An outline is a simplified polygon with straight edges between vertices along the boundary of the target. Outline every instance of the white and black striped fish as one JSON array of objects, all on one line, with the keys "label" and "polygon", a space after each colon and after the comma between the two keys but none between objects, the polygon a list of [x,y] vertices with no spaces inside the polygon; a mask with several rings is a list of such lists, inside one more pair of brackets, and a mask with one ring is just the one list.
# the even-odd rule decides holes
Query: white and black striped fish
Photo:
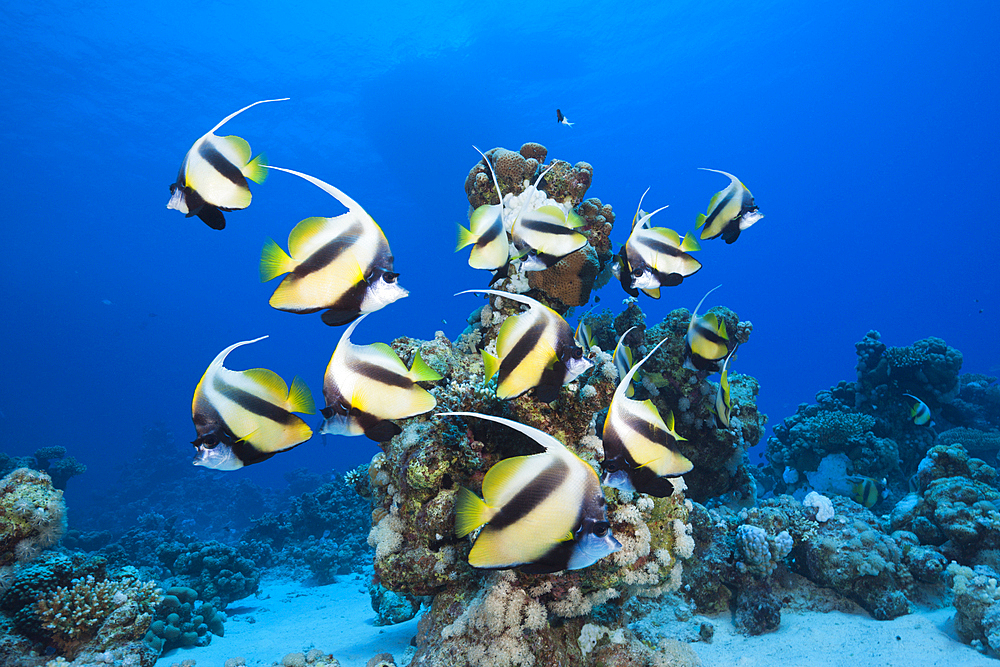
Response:
[{"label": "white and black striped fish", "polygon": [[402,419],[430,411],[437,404],[434,397],[416,382],[440,380],[441,376],[426,364],[417,352],[409,370],[389,346],[383,343],[356,345],[350,339],[356,327],[368,315],[364,315],[350,324],[343,334],[330,360],[324,376],[324,395],[327,406],[320,411],[324,417],[321,433],[354,436],[363,434],[378,442],[384,442],[401,432],[400,427],[389,420]]},{"label": "white and black striped fish", "polygon": [[915,403],[911,405],[910,412],[910,417],[915,425],[928,425],[933,426],[934,424],[931,420],[931,413],[930,409],[925,402],[911,394],[903,394],[913,399]]},{"label": "white and black striped fish", "polygon": [[219,230],[223,229],[226,223],[222,211],[245,209],[251,202],[251,193],[248,186],[247,178],[261,184],[266,178],[265,161],[262,153],[251,161],[251,148],[245,140],[236,136],[217,137],[214,132],[237,115],[256,105],[269,102],[284,101],[290,98],[258,101],[231,114],[196,141],[185,157],[180,168],[177,181],[169,187],[172,195],[166,207],[180,211],[188,217],[196,215],[210,227]]},{"label": "white and black striped fish", "polygon": [[715,194],[710,201],[706,214],[698,214],[696,228],[704,227],[700,237],[702,240],[713,239],[720,236],[729,244],[733,243],[739,236],[742,231],[748,228],[764,216],[759,211],[750,192],[734,175],[719,170],[700,168],[704,170],[722,174],[730,178],[730,184],[723,190]]},{"label": "white and black striped fish", "polygon": [[673,412],[668,413],[666,423],[650,400],[639,401],[628,398],[626,392],[635,373],[667,339],[664,339],[626,373],[617,387],[603,427],[603,443],[604,453],[602,483],[622,490],[637,491],[658,497],[670,496],[674,489],[668,478],[682,475],[692,470],[693,464],[682,455],[676,445],[677,441],[685,439],[674,431]]},{"label": "white and black striped fish", "polygon": [[468,230],[459,225],[459,236],[456,251],[474,243],[468,264],[473,268],[497,271],[509,262],[509,241],[503,218],[503,196],[492,165],[487,157],[477,147],[473,146],[482,156],[491,174],[499,199],[497,205],[484,204],[475,209],[470,216],[470,226]]},{"label": "white and black striped fish", "polygon": [[491,467],[483,479],[482,491],[485,502],[466,488],[460,487],[455,501],[457,537],[461,537],[481,528],[469,555],[469,562],[473,567],[492,569],[516,568],[529,573],[547,573],[585,568],[622,547],[613,536],[606,516],[605,501],[598,477],[593,468],[574,454],[555,438],[537,429],[500,417],[468,412],[445,412],[435,416],[458,416],[475,417],[503,424],[524,434],[546,449],[543,453],[505,459]]},{"label": "white and black striped fish", "polygon": [[308,388],[299,377],[294,379],[290,390],[282,379],[272,371],[261,368],[233,372],[223,366],[226,357],[235,348],[262,340],[265,336],[254,340],[235,343],[220,352],[210,365],[196,387],[192,404],[192,417],[198,436],[192,443],[198,451],[193,464],[221,470],[233,470],[268,459],[276,453],[290,449],[308,440],[313,433],[308,425],[292,412],[314,414],[315,406]]},{"label": "white and black striped fish", "polygon": [[543,270],[553,265],[566,256],[582,248],[587,242],[587,236],[575,230],[585,225],[585,221],[571,209],[567,210],[559,205],[548,204],[535,209],[521,212],[513,225],[511,235],[515,247],[523,257],[521,266],[526,271],[536,271]]},{"label": "white and black striped fish", "polygon": [[348,212],[332,218],[312,217],[299,222],[288,236],[289,253],[285,253],[271,238],[264,246],[260,264],[261,281],[265,282],[283,274],[288,274],[277,287],[269,302],[276,309],[297,313],[311,313],[323,310],[322,321],[332,327],[353,321],[361,314],[375,311],[409,294],[397,282],[398,274],[393,271],[393,257],[383,231],[359,204],[335,187],[306,174],[277,167],[267,167],[296,175],[312,183],[335,198],[348,208]]},{"label": "white and black striped fish", "polygon": [[737,344],[725,359],[722,368],[718,392],[715,400],[714,409],[715,415],[720,428],[729,428],[731,424],[731,418],[732,408],[730,387],[728,377],[728,364],[738,346]]},{"label": "white and black striped fish", "polygon": [[726,356],[729,351],[729,339],[724,320],[720,319],[713,313],[708,313],[700,318],[697,313],[706,297],[721,285],[708,291],[692,313],[686,337],[689,355],[684,367],[695,370],[713,370],[717,368],[716,362]]},{"label": "white and black striped fish", "polygon": [[647,190],[640,199],[629,238],[619,251],[619,263],[612,267],[623,286],[630,295],[636,296],[639,289],[654,298],[659,298],[659,288],[680,285],[683,279],[701,270],[702,264],[688,253],[701,249],[695,238],[689,233],[682,238],[672,229],[651,226],[652,216],[668,207],[664,206],[649,213],[642,212],[641,205]]},{"label": "white and black striped fish", "polygon": [[533,299],[524,295],[492,290],[467,290],[456,294],[476,293],[493,295],[514,300],[529,306],[529,310],[507,318],[501,326],[496,343],[497,358],[483,350],[486,383],[496,374],[498,378],[496,396],[502,399],[513,399],[534,388],[534,396],[545,404],[554,401],[563,385],[571,381],[592,366],[592,362],[583,356],[583,350],[576,344],[572,330],[559,314]]}]

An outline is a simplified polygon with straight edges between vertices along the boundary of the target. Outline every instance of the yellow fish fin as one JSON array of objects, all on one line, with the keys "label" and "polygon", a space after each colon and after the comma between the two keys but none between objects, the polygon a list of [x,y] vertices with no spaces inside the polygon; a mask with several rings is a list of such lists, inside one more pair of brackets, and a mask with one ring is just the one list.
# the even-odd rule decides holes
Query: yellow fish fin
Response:
[{"label": "yellow fish fin", "polygon": [[267,282],[280,275],[293,271],[296,266],[296,262],[272,239],[269,238],[265,244],[262,252],[259,269],[261,282]]},{"label": "yellow fish fin", "polygon": [[459,487],[455,500],[455,536],[460,537],[467,535],[485,524],[489,519],[489,509],[485,502],[465,487]]},{"label": "yellow fish fin", "polygon": [[434,381],[442,379],[441,375],[427,364],[421,357],[418,350],[414,358],[408,377],[415,382],[426,381]]},{"label": "yellow fish fin", "polygon": [[493,377],[499,369],[499,360],[494,356],[483,349],[482,355],[484,366],[484,384],[488,383]]},{"label": "yellow fish fin", "polygon": [[316,414],[316,408],[314,400],[308,387],[300,377],[296,376],[293,380],[286,404],[286,408],[291,412],[297,412],[307,414]]},{"label": "yellow fish fin", "polygon": [[289,252],[291,256],[297,258],[300,262],[308,252],[305,249],[311,239],[325,229],[332,219],[321,217],[310,217],[298,222],[289,234],[288,242]]},{"label": "yellow fish fin", "polygon": [[237,371],[258,386],[270,401],[276,405],[283,405],[286,403],[289,391],[288,387],[284,380],[276,373],[268,369],[260,368]]},{"label": "yellow fish fin", "polygon": [[241,170],[245,177],[257,183],[263,183],[266,179],[268,174],[266,157],[264,153],[260,153]]}]

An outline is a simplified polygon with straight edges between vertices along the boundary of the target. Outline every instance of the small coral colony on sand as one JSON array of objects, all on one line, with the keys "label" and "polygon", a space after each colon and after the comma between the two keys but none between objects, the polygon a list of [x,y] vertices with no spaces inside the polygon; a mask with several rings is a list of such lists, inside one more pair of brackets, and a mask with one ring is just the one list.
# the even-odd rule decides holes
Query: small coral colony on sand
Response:
[{"label": "small coral colony on sand", "polygon": [[[292,174],[320,188],[348,209],[335,217],[309,217],[296,224],[288,234],[287,252],[270,238],[263,246],[259,274],[264,283],[284,275],[268,302],[276,309],[301,314],[320,312],[325,325],[346,326],[324,374],[321,434],[364,435],[382,444],[402,432],[396,421],[433,411],[437,400],[423,385],[443,378],[416,353],[409,368],[387,343],[355,344],[351,337],[370,314],[409,294],[398,282],[389,243],[381,228],[359,203],[333,185],[301,172],[267,165],[262,155],[252,158],[249,143],[238,136],[216,136],[217,129],[255,105],[285,100],[262,100],[231,114],[196,141],[185,156],[167,207],[201,218],[211,229],[225,229],[225,213],[247,208],[252,200],[248,179],[261,184],[270,169]],[[584,568],[622,547],[610,531],[602,485],[664,498],[674,492],[670,480],[691,471],[692,463],[680,452],[673,414],[661,415],[651,401],[632,399],[637,373],[667,339],[661,341],[636,363],[626,341],[631,329],[621,336],[612,357],[620,380],[609,405],[602,432],[604,453],[599,472],[550,434],[508,418],[472,412],[441,412],[434,416],[492,421],[529,437],[541,452],[499,460],[483,477],[481,495],[460,486],[455,501],[455,536],[474,536],[468,562],[474,567],[542,573]],[[493,273],[490,286],[502,281],[509,290],[469,289],[455,295],[477,294],[518,303],[526,309],[503,320],[496,338],[482,349],[484,383],[501,402],[524,396],[546,404],[556,400],[565,385],[591,370],[597,353],[589,326],[582,322],[574,332],[559,313],[527,295],[526,272],[543,271],[588,245],[587,223],[568,198],[552,199],[547,179],[560,162],[538,166],[538,175],[517,195],[500,187],[495,150],[479,154],[497,200],[472,209],[467,228],[459,226],[458,250],[470,246],[469,265]],[[315,414],[316,404],[306,384],[297,376],[289,386],[270,369],[229,370],[224,364],[233,349],[261,341],[266,336],[229,345],[215,357],[196,386],[192,404],[197,465],[230,471],[256,463],[310,440],[314,430],[297,414]],[[701,250],[696,235],[653,225],[653,218],[667,206],[646,213],[641,206],[648,191],[641,196],[628,238],[613,259],[610,269],[628,295],[658,298],[662,287],[676,286],[703,266],[690,253]],[[685,366],[702,371],[722,371],[715,411],[718,428],[729,428],[731,409],[727,373],[735,348],[723,320],[710,313],[699,317],[700,302],[688,323]],[[710,198],[706,213],[696,216],[701,241],[721,237],[729,244],[762,217],[748,189],[733,174],[707,169],[727,177],[730,184]],[[571,125],[559,111],[557,121]]]}]

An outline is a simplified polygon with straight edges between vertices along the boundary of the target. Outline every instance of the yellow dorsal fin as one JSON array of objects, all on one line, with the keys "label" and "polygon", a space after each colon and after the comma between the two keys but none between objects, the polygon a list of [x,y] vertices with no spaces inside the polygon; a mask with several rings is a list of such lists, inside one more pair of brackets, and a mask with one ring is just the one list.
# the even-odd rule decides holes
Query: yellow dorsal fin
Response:
[{"label": "yellow dorsal fin", "polygon": [[309,217],[299,222],[290,232],[288,242],[289,251],[290,255],[300,261],[304,259],[305,250],[304,249],[312,238],[319,233],[330,223],[330,219],[322,217]]},{"label": "yellow dorsal fin", "polygon": [[249,143],[241,137],[233,135],[222,137],[219,140],[229,146],[239,157],[239,164],[236,165],[238,169],[242,164],[250,163],[251,153],[251,149]]},{"label": "yellow dorsal fin", "polygon": [[488,503],[494,503],[505,495],[505,491],[524,466],[538,466],[541,462],[538,455],[530,455],[526,456],[517,456],[502,460],[490,468],[483,480],[483,496]]},{"label": "yellow dorsal fin", "polygon": [[283,379],[276,373],[268,369],[259,368],[245,370],[240,372],[243,376],[253,381],[271,401],[277,405],[282,405],[286,402],[289,390]]}]

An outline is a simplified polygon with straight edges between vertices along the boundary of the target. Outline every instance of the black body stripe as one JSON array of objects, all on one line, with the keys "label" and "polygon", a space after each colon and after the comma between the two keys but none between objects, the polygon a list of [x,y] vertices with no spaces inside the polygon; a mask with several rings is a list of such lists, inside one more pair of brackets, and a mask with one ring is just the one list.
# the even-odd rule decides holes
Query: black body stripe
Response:
[{"label": "black body stripe", "polygon": [[251,444],[243,440],[241,440],[234,443],[231,448],[235,456],[246,466],[266,460],[272,457],[277,452],[262,452],[254,448]]},{"label": "black body stripe", "polygon": [[240,170],[216,149],[212,146],[210,142],[205,141],[199,149],[199,156],[206,160],[215,170],[228,180],[240,187],[248,188],[247,182]]},{"label": "black body stripe", "polygon": [[670,245],[664,241],[657,239],[643,239],[637,243],[640,247],[644,247],[656,252],[669,255],[675,257],[684,256],[687,254],[679,248]]},{"label": "black body stripe", "polygon": [[384,385],[403,388],[408,388],[413,386],[413,381],[403,375],[379,365],[363,361],[359,361],[351,365],[351,370],[364,377]]},{"label": "black body stripe", "polygon": [[522,363],[529,352],[533,349],[544,332],[545,328],[545,322],[544,318],[539,318],[537,322],[530,327],[521,337],[501,362],[498,374],[498,382],[502,383],[510,373]]},{"label": "black body stripe", "polygon": [[319,271],[338,259],[346,250],[359,242],[363,229],[361,223],[355,223],[349,228],[319,248],[307,258],[292,272],[296,278],[301,278],[312,273]]},{"label": "black body stripe", "polygon": [[250,412],[280,424],[287,425],[295,424],[298,420],[296,416],[284,409],[246,391],[228,384],[217,377],[213,380],[213,389],[246,410]]},{"label": "black body stripe", "polygon": [[476,242],[476,247],[481,248],[486,246],[497,238],[503,229],[502,221],[491,226]]},{"label": "black body stripe", "polygon": [[708,217],[704,225],[704,229],[709,229],[716,219],[719,213],[733,198],[735,194],[735,191],[728,194],[720,200],[718,201],[716,206]]},{"label": "black body stripe", "polygon": [[527,515],[539,505],[560,486],[569,474],[569,469],[565,462],[556,459],[536,476],[533,480],[516,493],[507,504],[503,506],[489,523],[490,527],[496,530],[500,530],[515,523]]},{"label": "black body stripe", "polygon": [[716,344],[726,344],[726,340],[720,336],[710,327],[703,324],[699,321],[695,326],[695,334],[704,339]]},{"label": "black body stripe", "polygon": [[576,230],[557,224],[545,221],[532,219],[522,219],[522,224],[525,229],[545,234],[556,236],[562,236],[578,234]]}]

